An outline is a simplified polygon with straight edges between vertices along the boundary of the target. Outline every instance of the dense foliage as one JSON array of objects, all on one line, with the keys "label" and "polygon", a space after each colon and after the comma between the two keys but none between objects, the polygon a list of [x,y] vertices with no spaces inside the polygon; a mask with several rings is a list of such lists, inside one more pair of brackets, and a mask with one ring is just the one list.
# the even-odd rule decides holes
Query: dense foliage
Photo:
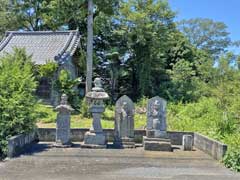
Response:
[{"label": "dense foliage", "polygon": [[26,133],[32,130],[35,126],[35,117],[34,108],[36,103],[36,99],[33,95],[37,84],[33,76],[31,58],[26,55],[24,50],[16,49],[13,54],[8,54],[0,58],[0,158],[6,155],[7,138],[17,134]]}]

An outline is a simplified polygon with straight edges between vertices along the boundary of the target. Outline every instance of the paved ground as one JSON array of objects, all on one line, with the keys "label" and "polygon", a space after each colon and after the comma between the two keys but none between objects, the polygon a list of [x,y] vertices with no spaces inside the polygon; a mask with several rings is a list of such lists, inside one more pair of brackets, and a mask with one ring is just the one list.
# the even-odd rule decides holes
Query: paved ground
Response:
[{"label": "paved ground", "polygon": [[24,155],[17,158],[5,161],[0,163],[0,180],[76,180],[121,180],[133,180],[137,179],[142,180],[144,179],[151,180],[161,179],[166,180],[240,180],[240,173],[238,174],[231,172],[209,156],[198,150],[191,152],[184,152],[176,148],[173,152],[145,152],[142,148],[121,150],[115,149],[96,150],[90,149],[81,149],[77,146],[72,148],[63,149],[57,148],[52,148],[47,144],[40,144],[35,145]]}]

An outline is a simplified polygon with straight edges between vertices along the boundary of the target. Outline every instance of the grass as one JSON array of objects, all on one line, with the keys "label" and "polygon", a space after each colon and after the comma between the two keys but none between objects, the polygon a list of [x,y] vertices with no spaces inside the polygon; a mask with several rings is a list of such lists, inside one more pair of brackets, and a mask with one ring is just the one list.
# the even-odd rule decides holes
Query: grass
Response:
[{"label": "grass", "polygon": [[[57,112],[55,112],[52,106],[50,106],[42,104],[38,104],[37,107],[37,111],[38,117],[37,126],[41,128],[55,128],[56,126],[56,122]],[[71,117],[71,128],[90,128],[92,123],[92,118],[82,117],[84,116],[80,113],[81,114],[72,114]],[[114,111],[115,111],[113,106],[107,106],[102,116],[101,123],[103,128],[114,128]],[[144,114],[135,114],[134,123],[135,121],[135,128],[138,129],[142,129],[145,127],[146,123],[146,115]]]}]

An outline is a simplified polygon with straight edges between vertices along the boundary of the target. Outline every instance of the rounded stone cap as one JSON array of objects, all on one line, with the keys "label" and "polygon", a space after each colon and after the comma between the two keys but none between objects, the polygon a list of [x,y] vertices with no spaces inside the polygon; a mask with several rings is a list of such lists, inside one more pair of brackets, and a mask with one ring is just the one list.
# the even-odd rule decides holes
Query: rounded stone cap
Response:
[{"label": "rounded stone cap", "polygon": [[91,91],[92,92],[88,92],[86,95],[87,98],[94,100],[104,100],[109,99],[109,95],[105,92],[101,92]]}]

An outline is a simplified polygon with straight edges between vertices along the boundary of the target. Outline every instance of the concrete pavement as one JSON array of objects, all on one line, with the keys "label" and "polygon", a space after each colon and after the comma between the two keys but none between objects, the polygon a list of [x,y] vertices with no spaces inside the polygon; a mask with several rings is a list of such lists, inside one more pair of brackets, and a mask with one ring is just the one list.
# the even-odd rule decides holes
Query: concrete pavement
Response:
[{"label": "concrete pavement", "polygon": [[137,179],[142,180],[144,179],[151,180],[161,179],[166,180],[240,180],[240,174],[235,173],[227,169],[221,164],[199,150],[189,152],[176,149],[172,152],[160,152],[144,151],[143,148],[129,149],[81,149],[78,144],[72,148],[68,148],[64,149],[51,147],[51,144],[38,143],[34,145],[23,155],[17,158],[11,159],[4,162],[0,162],[0,179],[5,180],[79,180],[133,180]]}]

